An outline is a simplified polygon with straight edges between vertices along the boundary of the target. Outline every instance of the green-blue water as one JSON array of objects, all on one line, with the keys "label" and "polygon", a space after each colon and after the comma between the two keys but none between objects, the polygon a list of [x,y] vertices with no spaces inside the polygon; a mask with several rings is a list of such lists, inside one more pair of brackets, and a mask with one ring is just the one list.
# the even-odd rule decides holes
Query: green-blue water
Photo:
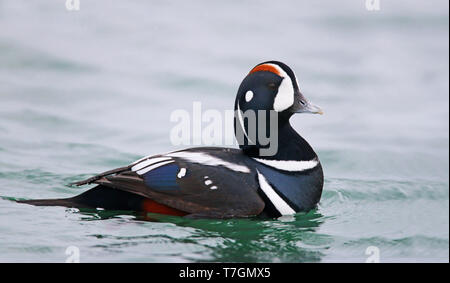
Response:
[{"label": "green-blue water", "polygon": [[[305,262],[367,261],[366,249],[372,245],[379,249],[381,262],[449,261],[449,30],[448,1],[381,1],[381,11],[367,11],[363,1],[225,1],[221,3],[173,1],[81,1],[81,11],[66,11],[64,1],[10,1],[0,1],[0,197],[0,262],[65,262],[67,246],[79,247],[81,262],[189,262],[204,261]],[[253,65],[269,59],[283,60],[295,70],[304,95],[325,109],[325,115],[295,116],[291,122],[317,151],[325,171],[325,188],[317,211],[276,220],[189,220],[165,217],[159,222],[143,221],[130,214],[104,211],[84,211],[55,207],[35,207],[16,203],[11,199],[68,197],[82,192],[86,188],[68,188],[65,184],[106,170],[125,165],[143,156],[178,149],[169,143],[170,113],[177,109],[192,110],[192,102],[201,101],[204,109],[232,110],[238,84]]]}]

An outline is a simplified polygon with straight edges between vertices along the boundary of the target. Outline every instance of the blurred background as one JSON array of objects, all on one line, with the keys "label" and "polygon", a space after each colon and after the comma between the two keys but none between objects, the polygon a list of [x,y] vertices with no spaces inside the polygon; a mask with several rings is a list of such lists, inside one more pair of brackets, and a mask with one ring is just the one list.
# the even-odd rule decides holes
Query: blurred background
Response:
[{"label": "blurred background", "polygon": [[[66,9],[65,0],[0,0],[0,261],[36,261],[65,262],[67,246],[79,247],[81,261],[111,261],[184,262],[205,261],[302,262],[367,261],[367,247],[378,247],[381,262],[449,261],[449,2],[445,0],[422,1],[380,0],[380,10],[369,11],[364,0],[330,1],[142,1],[80,0],[80,11]],[[180,149],[170,144],[170,113],[177,109],[191,110],[193,101],[201,101],[204,109],[232,110],[239,83],[253,66],[267,60],[282,60],[295,71],[303,94],[324,109],[325,116],[301,115],[293,117],[292,124],[318,153],[324,167],[325,186],[319,209],[290,219],[266,220],[190,221],[172,218],[158,223],[141,221],[133,216],[97,211],[90,212],[54,207],[35,207],[14,203],[14,199],[69,197],[86,190],[64,186],[69,182],[129,163],[145,155]]]}]

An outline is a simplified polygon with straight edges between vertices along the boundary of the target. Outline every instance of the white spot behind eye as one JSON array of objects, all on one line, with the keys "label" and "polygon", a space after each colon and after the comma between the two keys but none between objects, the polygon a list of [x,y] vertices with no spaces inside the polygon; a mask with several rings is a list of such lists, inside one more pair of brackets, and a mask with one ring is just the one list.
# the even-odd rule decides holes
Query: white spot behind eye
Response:
[{"label": "white spot behind eye", "polygon": [[246,92],[245,97],[246,102],[252,101],[251,100],[253,97],[253,92],[249,90],[249,91]]}]

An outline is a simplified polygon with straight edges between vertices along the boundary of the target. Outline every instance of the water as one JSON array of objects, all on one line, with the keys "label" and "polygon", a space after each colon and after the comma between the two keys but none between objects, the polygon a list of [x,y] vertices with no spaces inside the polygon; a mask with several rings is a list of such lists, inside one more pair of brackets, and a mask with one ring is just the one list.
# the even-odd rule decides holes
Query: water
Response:
[{"label": "water", "polygon": [[[66,11],[64,1],[9,1],[0,1],[0,261],[27,261],[65,262],[67,246],[79,247],[81,262],[191,262],[204,261],[305,262],[367,261],[366,249],[370,246],[378,247],[381,262],[449,261],[449,64],[449,30],[448,1],[381,1],[381,11],[368,12],[363,1],[288,1],[282,4],[274,1],[227,1],[222,3],[169,1],[81,1],[81,11]],[[144,155],[178,149],[169,143],[170,113],[177,109],[191,110],[193,101],[201,101],[204,109],[231,110],[239,83],[253,65],[269,59],[283,60],[296,71],[303,94],[325,110],[325,115],[300,115],[292,119],[294,126],[316,149],[324,167],[325,185],[319,208],[309,213],[275,220],[188,220],[164,216],[160,222],[144,221],[124,212],[82,211],[56,207],[37,207],[17,204],[11,199],[68,197],[82,192],[86,188],[68,188],[66,184],[102,171],[127,164]]]}]

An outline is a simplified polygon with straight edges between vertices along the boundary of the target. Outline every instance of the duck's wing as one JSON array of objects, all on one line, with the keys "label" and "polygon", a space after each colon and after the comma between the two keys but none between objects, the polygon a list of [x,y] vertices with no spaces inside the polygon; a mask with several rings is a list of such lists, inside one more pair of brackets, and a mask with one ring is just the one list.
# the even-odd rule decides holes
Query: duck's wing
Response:
[{"label": "duck's wing", "polygon": [[265,204],[258,192],[259,187],[255,171],[247,166],[240,150],[217,148],[196,148],[143,158],[128,166],[108,171],[88,179],[73,184],[80,185],[93,183],[143,196],[163,205],[200,217],[228,218],[233,217],[247,217],[257,215],[263,211]]}]

